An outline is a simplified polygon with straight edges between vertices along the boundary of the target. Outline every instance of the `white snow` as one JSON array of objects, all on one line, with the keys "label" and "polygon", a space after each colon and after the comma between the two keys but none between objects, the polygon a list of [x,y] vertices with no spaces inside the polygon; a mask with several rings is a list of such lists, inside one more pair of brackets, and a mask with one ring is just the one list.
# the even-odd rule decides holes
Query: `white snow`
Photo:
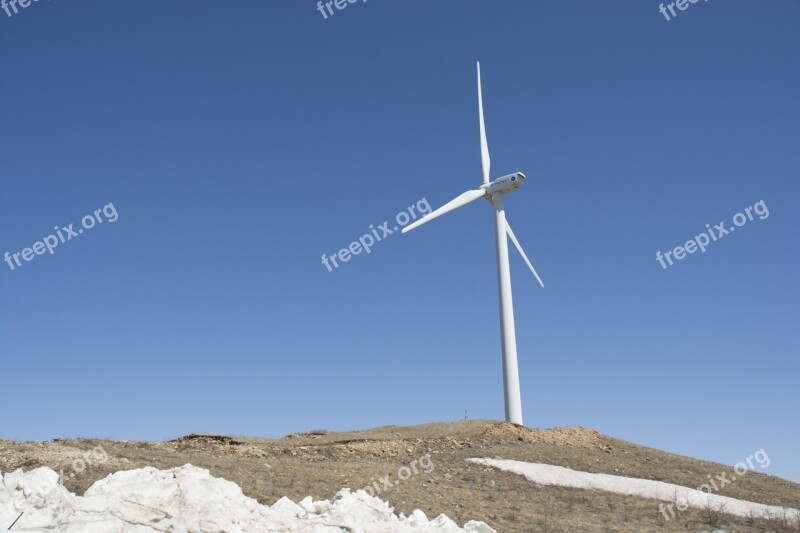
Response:
[{"label": "white snow", "polygon": [[271,506],[263,505],[243,494],[239,486],[232,482],[211,476],[209,471],[188,464],[178,468],[159,470],[151,467],[115,473],[93,484],[82,497],[72,494],[60,483],[58,474],[47,467],[26,472],[20,470],[0,476],[0,530],[6,530],[19,515],[24,512],[12,531],[33,533],[48,532],[92,533],[142,533],[165,532],[187,533],[306,532],[310,533],[437,532],[497,533],[483,522],[470,521],[462,529],[443,514],[430,521],[422,511],[416,510],[408,517],[395,515],[388,503],[361,490],[342,489],[333,500],[314,501],[308,497],[296,503],[284,497]]},{"label": "white snow", "polygon": [[757,503],[719,495],[670,483],[652,480],[578,471],[563,467],[544,464],[501,459],[475,458],[468,461],[519,474],[536,483],[586,489],[594,489],[676,503],[675,513],[679,513],[679,508],[693,507],[703,509],[710,508],[734,515],[779,518],[787,517],[793,520],[800,520],[800,510]]}]

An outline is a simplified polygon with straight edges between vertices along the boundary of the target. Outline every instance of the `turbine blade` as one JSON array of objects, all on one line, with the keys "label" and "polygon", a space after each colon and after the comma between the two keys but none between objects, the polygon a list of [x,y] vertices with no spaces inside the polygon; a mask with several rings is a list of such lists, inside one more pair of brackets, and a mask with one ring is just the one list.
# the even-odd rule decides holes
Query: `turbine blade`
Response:
[{"label": "turbine blade", "polygon": [[482,174],[483,184],[488,184],[490,177],[490,158],[485,126],[482,93],[482,89],[480,67],[479,61],[477,64],[478,88],[479,110],[480,130],[481,152]]},{"label": "turbine blade", "polygon": [[441,207],[428,214],[422,218],[407,226],[402,229],[403,234],[419,226],[451,211],[468,204],[478,199],[485,197],[484,189],[468,190]]},{"label": "turbine blade", "polygon": [[509,236],[523,258],[541,286],[544,288],[544,284],[528,258],[514,234],[507,220],[506,221],[506,231]]}]

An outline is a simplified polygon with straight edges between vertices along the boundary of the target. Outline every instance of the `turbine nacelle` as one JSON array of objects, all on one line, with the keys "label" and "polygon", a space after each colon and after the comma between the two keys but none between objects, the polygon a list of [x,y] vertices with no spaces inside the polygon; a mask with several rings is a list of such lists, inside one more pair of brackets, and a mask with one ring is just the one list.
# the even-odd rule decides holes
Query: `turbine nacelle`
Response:
[{"label": "turbine nacelle", "polygon": [[525,179],[525,175],[519,171],[514,173],[498,178],[487,184],[480,186],[486,193],[487,197],[491,197],[494,193],[509,193],[514,191],[521,187]]}]

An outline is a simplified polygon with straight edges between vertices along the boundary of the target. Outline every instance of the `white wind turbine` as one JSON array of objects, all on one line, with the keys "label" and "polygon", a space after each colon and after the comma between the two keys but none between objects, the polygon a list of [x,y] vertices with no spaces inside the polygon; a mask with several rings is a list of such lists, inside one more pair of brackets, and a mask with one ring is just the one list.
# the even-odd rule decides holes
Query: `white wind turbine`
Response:
[{"label": "white wind turbine", "polygon": [[490,159],[484,120],[480,67],[478,62],[477,67],[482,174],[483,184],[477,189],[467,191],[441,207],[415,222],[403,228],[402,232],[405,233],[444,214],[482,198],[487,199],[493,206],[495,226],[501,332],[505,409],[506,420],[516,424],[523,425],[512,296],[508,251],[507,235],[515,245],[540,285],[544,287],[542,281],[525,253],[506,220],[503,199],[505,194],[515,191],[520,187],[525,179],[525,175],[518,172],[489,181],[490,171]]}]

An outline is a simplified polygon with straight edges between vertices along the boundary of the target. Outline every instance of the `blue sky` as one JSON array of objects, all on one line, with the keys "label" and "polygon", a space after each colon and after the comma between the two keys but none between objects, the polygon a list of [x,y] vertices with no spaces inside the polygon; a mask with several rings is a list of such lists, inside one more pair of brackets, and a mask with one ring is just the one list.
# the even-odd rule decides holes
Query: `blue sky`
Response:
[{"label": "blue sky", "polygon": [[[0,263],[0,349],[3,357],[0,437],[21,439],[87,436],[162,440],[195,431],[270,436],[314,428],[347,429],[453,420],[503,417],[496,274],[491,209],[480,201],[406,235],[394,234],[330,273],[321,263],[321,254],[331,255],[424,197],[434,208],[481,182],[474,61],[481,60],[493,178],[520,169],[528,175],[525,186],[506,199],[509,220],[547,286],[541,290],[513,248],[511,263],[525,422],[530,426],[584,425],[613,436],[682,454],[733,464],[764,447],[772,461],[766,472],[799,481],[798,258],[800,142],[800,2],[700,1],[667,22],[655,1],[358,2],[324,20],[312,0],[211,2],[205,0],[120,2],[38,1],[9,18],[0,11],[0,134],[0,253],[17,253],[111,202],[118,215],[16,268]],[[664,270],[655,257],[763,199],[770,212]]]}]

